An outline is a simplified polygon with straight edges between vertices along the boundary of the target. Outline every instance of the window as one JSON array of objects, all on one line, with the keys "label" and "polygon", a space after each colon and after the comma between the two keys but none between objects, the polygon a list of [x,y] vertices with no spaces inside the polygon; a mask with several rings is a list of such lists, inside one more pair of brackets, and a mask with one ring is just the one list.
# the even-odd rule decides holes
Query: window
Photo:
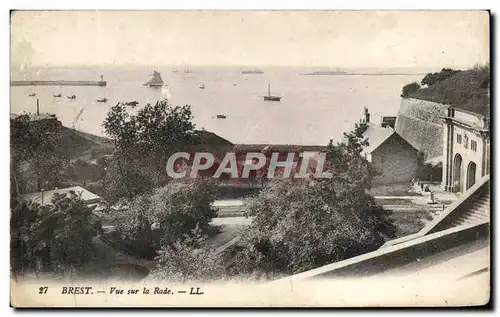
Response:
[{"label": "window", "polygon": [[477,142],[472,140],[471,141],[471,149],[472,151],[477,152]]},{"label": "window", "polygon": [[462,135],[458,134],[457,135],[457,141],[455,141],[459,144],[463,143],[462,142]]}]

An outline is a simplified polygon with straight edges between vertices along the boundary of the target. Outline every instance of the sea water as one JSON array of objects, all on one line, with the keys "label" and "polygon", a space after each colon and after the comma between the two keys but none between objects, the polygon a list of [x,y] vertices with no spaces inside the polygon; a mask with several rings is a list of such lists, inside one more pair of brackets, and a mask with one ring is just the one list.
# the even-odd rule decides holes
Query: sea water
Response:
[{"label": "sea water", "polygon": [[[190,105],[197,129],[207,129],[234,143],[254,143],[324,145],[331,139],[338,141],[362,116],[364,107],[369,108],[372,122],[380,122],[382,116],[396,116],[399,108],[401,89],[407,83],[420,80],[424,75],[418,74],[390,75],[304,75],[307,70],[295,68],[262,68],[263,74],[241,74],[241,68],[205,67],[191,68],[189,73],[182,68],[166,67],[107,66],[103,67],[55,68],[34,68],[11,71],[11,80],[100,80],[101,74],[107,83],[107,87],[81,86],[21,86],[11,87],[11,113],[36,112],[36,98],[40,104],[40,111],[54,113],[65,126],[101,136],[105,135],[102,124],[110,108],[119,102],[139,101],[137,108],[129,108],[130,113],[135,113],[147,103],[153,103],[164,98],[161,88],[151,88],[143,86],[155,69],[160,72],[169,92],[171,105]],[[281,102],[264,101],[262,96],[267,95],[268,83],[271,83],[271,94],[281,96]],[[227,119],[218,119],[217,114],[225,114]],[[102,98],[108,98],[106,103],[96,102]],[[63,96],[58,98],[52,96],[59,93]],[[67,99],[74,94],[77,99]],[[36,97],[28,97],[32,93],[36,93]],[[204,85],[206,89],[199,89],[200,85]]]}]

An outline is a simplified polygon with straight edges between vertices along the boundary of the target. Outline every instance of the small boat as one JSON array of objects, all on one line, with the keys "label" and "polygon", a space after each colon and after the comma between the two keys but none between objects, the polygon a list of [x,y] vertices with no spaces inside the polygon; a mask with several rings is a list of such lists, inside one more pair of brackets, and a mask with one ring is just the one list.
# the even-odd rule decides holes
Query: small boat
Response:
[{"label": "small boat", "polygon": [[53,97],[57,97],[57,98],[62,96],[60,93],[58,94],[54,94]]},{"label": "small boat", "polygon": [[76,95],[70,95],[72,96],[67,96],[68,99],[76,99]]},{"label": "small boat", "polygon": [[199,89],[205,89],[204,83],[203,85],[202,83],[199,87]]},{"label": "small boat", "polygon": [[97,102],[107,102],[108,99],[107,98],[103,98],[101,99],[97,99]]},{"label": "small boat", "polygon": [[222,114],[218,114],[217,117],[217,119],[225,119],[226,117],[226,116]]},{"label": "small boat", "polygon": [[264,100],[267,101],[280,101],[282,97],[278,96],[271,95],[270,81],[268,84],[268,95],[266,96],[264,96]]},{"label": "small boat", "polygon": [[128,106],[135,107],[140,103],[136,101],[129,101],[131,102],[126,102],[127,107]]},{"label": "small boat", "polygon": [[27,96],[33,97],[36,96],[36,93],[32,93]]},{"label": "small boat", "polygon": [[147,83],[143,84],[144,86],[153,87],[162,87],[164,83],[161,77],[160,73],[155,70],[154,70],[153,74],[149,76],[152,76],[151,81],[150,79]]},{"label": "small boat", "polygon": [[237,84],[235,83],[233,83],[233,86],[237,86]]}]

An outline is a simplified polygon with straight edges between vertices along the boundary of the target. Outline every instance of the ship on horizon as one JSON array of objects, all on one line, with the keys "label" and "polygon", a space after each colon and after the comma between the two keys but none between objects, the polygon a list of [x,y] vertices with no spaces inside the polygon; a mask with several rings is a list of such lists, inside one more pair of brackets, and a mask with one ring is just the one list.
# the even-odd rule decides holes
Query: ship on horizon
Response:
[{"label": "ship on horizon", "polygon": [[263,74],[264,72],[264,71],[257,69],[245,69],[247,70],[243,70],[242,69],[241,74]]},{"label": "ship on horizon", "polygon": [[164,83],[161,77],[161,74],[155,70],[154,71],[152,75],[149,75],[153,77],[148,81],[148,82],[144,84],[144,86],[153,87],[162,87]]},{"label": "ship on horizon", "polygon": [[332,70],[323,70],[315,71],[307,73],[299,74],[302,75],[344,75],[348,74],[347,72],[339,70],[340,69],[334,69]]}]

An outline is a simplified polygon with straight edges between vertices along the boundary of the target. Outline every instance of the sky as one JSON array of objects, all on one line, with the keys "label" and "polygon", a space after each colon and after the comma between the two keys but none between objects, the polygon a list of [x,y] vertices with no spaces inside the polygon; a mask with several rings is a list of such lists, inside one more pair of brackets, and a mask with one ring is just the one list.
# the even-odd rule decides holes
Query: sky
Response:
[{"label": "sky", "polygon": [[487,11],[140,11],[14,11],[11,16],[11,60],[13,65],[38,66],[81,66],[123,64],[144,65],[203,65],[220,66],[243,65],[252,66],[341,67],[418,67],[422,68],[445,67],[463,67],[483,64],[489,60],[489,16]]}]

